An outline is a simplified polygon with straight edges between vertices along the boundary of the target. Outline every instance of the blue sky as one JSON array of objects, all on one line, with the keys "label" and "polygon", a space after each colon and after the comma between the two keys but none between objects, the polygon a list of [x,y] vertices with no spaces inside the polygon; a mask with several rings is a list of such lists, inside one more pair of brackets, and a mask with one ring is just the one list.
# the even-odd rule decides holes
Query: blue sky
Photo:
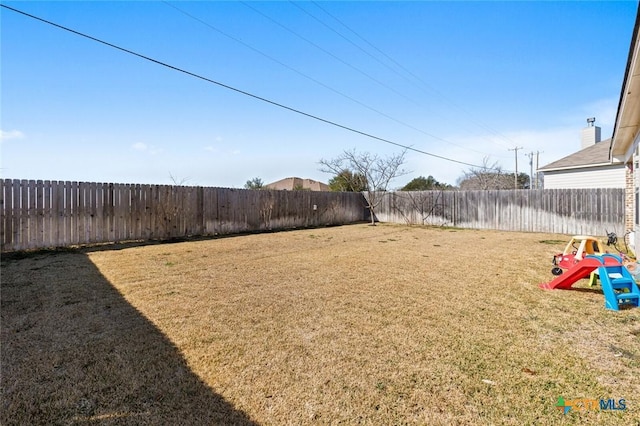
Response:
[{"label": "blue sky", "polygon": [[[637,2],[439,2],[431,1],[393,2],[228,2],[208,1],[28,2],[2,1],[1,3],[218,82],[336,123],[426,152],[476,165],[498,162],[505,170],[514,170],[514,147],[519,147],[518,170],[529,172],[529,152],[540,152],[540,167],[580,149],[580,131],[594,115],[604,138],[611,137],[637,8]],[[250,178],[259,177],[266,183],[291,176],[327,181],[332,176],[321,172],[317,161],[333,158],[350,148],[386,156],[400,152],[400,148],[302,116],[78,36],[3,8],[1,12],[1,130],[2,178],[168,184],[175,180],[192,185],[242,187]],[[405,168],[411,172],[391,183],[395,188],[422,174],[452,184],[470,167],[408,150]]]}]

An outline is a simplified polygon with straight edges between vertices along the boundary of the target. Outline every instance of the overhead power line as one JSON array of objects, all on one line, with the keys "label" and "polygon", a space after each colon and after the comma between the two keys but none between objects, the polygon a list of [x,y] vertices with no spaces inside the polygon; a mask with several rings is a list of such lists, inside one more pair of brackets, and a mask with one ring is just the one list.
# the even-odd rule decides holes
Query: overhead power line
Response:
[{"label": "overhead power line", "polygon": [[[505,140],[511,144],[515,145],[514,141],[488,126],[481,123],[474,119],[471,113],[457,104],[447,97],[434,87],[426,82],[417,75],[398,62],[392,57],[370,42],[349,26],[315,1],[310,1],[318,8],[370,47],[379,53],[389,61],[414,79],[413,81],[404,75],[394,70],[396,74],[415,85],[416,80],[423,86],[416,85],[424,90],[427,89],[438,96],[450,105],[467,115],[469,117],[469,121],[481,128]],[[498,143],[490,139],[486,139],[500,146],[507,147],[503,144]],[[350,41],[350,44],[357,45],[351,41]],[[383,61],[375,59],[380,63]],[[392,68],[385,65],[388,69]],[[357,47],[363,51],[364,49]],[[333,32],[338,32],[332,29]],[[296,5],[299,9],[301,7]],[[304,11],[308,14],[310,12]],[[341,36],[346,39],[347,37]],[[373,56],[367,53],[369,56]]]},{"label": "overhead power line", "polygon": [[[288,2],[323,26],[374,60],[387,69],[410,83],[415,85],[415,83],[405,75],[399,72],[395,69],[348,38],[305,9],[295,2],[291,0]],[[379,49],[375,47],[337,18],[332,15],[320,6],[313,2],[319,8],[324,12],[361,39],[409,74],[418,79],[415,75],[403,67]],[[390,118],[397,122],[421,133],[456,147],[481,154],[488,155],[489,154],[451,142],[420,129],[397,120]],[[418,105],[425,106],[416,101],[411,101]],[[299,35],[304,41],[306,39]],[[312,45],[317,46],[312,43]]]},{"label": "overhead power line", "polygon": [[400,92],[361,69],[346,61],[309,39],[305,37],[256,8],[244,1],[239,1],[244,5],[286,31],[302,40],[333,58],[337,61],[357,72],[379,85],[401,97],[417,105],[420,103]]},{"label": "overhead power line", "polygon": [[408,128],[416,131],[432,138],[456,147],[473,152],[485,155],[491,155],[484,152],[480,151],[457,144],[435,135],[415,126],[394,117],[360,101],[292,67],[256,48],[236,37],[230,35],[200,18],[169,2],[162,0],[163,3],[189,18],[194,20],[214,31],[234,41],[259,54],[293,72],[355,103],[369,110],[401,125]]},{"label": "overhead power line", "polygon": [[[389,90],[399,96],[421,107],[421,103],[397,90],[358,67],[343,59],[287,26],[253,6],[244,1],[239,1],[248,8],[254,11],[279,27],[300,39],[331,57],[337,61],[357,72],[379,85]],[[434,135],[416,127],[402,122],[391,117],[391,119],[412,129],[438,140],[463,149],[486,155],[486,153],[465,147],[454,143]],[[322,22],[297,4],[289,2],[309,16],[312,16],[317,22]],[[393,61],[404,70],[428,87],[431,87],[400,65]],[[444,98],[444,96],[434,89],[432,89],[435,93]],[[326,24],[322,23],[327,28]],[[347,38],[341,35],[345,39]]]},{"label": "overhead power line", "polygon": [[9,6],[0,3],[1,7],[11,11],[82,37],[137,57],[153,63],[187,75],[244,95],[252,98],[295,113],[357,134],[411,151],[426,155],[443,160],[472,167],[483,169],[487,169],[487,167],[478,165],[446,157],[421,150],[387,139],[370,134],[336,122],[303,111],[271,100],[251,93],[203,76],[169,64],[114,44],[67,27]]}]

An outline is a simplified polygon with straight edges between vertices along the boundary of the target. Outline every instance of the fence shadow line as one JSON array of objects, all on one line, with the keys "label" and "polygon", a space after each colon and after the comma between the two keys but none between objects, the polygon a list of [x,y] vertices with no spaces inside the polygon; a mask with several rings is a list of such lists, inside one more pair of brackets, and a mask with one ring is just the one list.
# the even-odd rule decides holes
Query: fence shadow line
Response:
[{"label": "fence shadow line", "polygon": [[157,327],[126,301],[94,265],[86,255],[77,251],[33,255],[22,259],[2,259],[2,296],[0,310],[2,318],[0,359],[3,369],[1,390],[0,423],[4,425],[21,424],[114,423],[139,424],[208,424],[256,425],[249,415],[237,409],[192,372],[178,349]]}]

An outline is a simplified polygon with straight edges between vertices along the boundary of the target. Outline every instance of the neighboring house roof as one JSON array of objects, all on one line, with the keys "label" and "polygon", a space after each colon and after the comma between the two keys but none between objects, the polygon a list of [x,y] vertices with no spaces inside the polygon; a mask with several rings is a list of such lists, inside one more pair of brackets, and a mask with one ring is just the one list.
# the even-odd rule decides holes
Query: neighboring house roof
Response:
[{"label": "neighboring house roof", "polygon": [[283,190],[293,190],[302,189],[314,191],[331,191],[327,184],[310,179],[304,179],[296,177],[290,177],[265,185],[264,188],[266,189]]},{"label": "neighboring house roof", "polygon": [[640,33],[639,29],[640,25],[640,6],[639,4],[627,62],[613,134],[613,140],[611,153],[612,157],[617,158],[623,161],[628,161],[631,157],[637,143],[640,142],[640,135],[638,132],[640,128]]},{"label": "neighboring house roof", "polygon": [[609,161],[609,154],[611,143],[611,139],[607,139],[590,146],[544,166],[538,169],[538,171],[545,172],[561,170],[567,170],[581,168],[601,166],[608,166],[623,163],[621,161]]}]

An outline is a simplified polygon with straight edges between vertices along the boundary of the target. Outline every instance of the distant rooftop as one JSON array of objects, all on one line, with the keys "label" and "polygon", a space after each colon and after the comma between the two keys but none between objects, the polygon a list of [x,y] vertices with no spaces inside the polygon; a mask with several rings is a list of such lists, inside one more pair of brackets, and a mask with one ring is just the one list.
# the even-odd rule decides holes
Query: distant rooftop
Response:
[{"label": "distant rooftop", "polygon": [[315,191],[331,191],[327,184],[310,179],[304,179],[296,177],[289,177],[263,186],[265,189],[284,190],[295,190],[299,189]]},{"label": "distant rooftop", "polygon": [[538,169],[540,172],[548,171],[587,167],[615,164],[621,164],[621,162],[613,161],[613,162],[609,160],[609,152],[611,144],[611,137],[609,139],[596,143],[583,149],[542,167]]}]

